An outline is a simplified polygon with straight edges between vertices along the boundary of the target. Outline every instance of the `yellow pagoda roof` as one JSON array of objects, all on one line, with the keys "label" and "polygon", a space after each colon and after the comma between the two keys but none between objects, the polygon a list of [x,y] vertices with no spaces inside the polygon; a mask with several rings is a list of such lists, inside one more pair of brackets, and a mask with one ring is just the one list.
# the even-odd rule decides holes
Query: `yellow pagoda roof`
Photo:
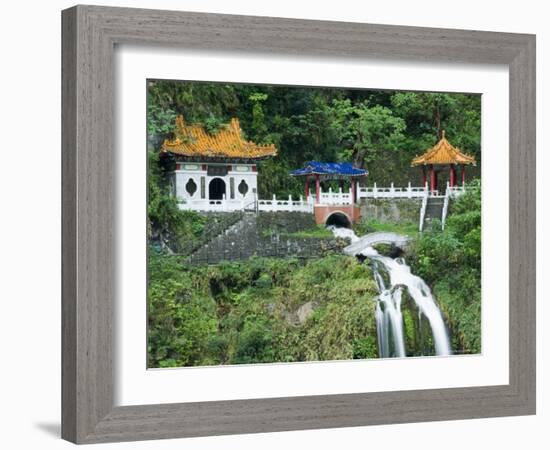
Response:
[{"label": "yellow pagoda roof", "polygon": [[205,130],[203,125],[199,124],[187,124],[181,115],[176,118],[175,138],[171,140],[168,139],[164,141],[161,151],[189,157],[218,158],[257,159],[277,155],[277,150],[274,144],[264,145],[260,145],[244,139],[242,133],[238,118],[232,118],[229,124],[221,128],[218,132],[210,134]]},{"label": "yellow pagoda roof", "polygon": [[476,165],[476,161],[475,158],[469,155],[462,153],[459,148],[452,146],[445,137],[445,132],[443,129],[441,138],[435,146],[429,149],[424,154],[414,158],[411,163],[412,166],[434,164],[453,164]]}]

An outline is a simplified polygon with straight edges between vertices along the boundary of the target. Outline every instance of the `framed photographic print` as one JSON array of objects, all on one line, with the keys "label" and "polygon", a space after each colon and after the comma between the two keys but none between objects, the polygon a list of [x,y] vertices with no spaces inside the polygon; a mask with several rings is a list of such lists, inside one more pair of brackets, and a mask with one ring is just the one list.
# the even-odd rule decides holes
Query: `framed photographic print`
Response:
[{"label": "framed photographic print", "polygon": [[535,37],[527,35],[84,6],[63,11],[63,438],[82,443],[292,430],[527,414],[535,413]]}]

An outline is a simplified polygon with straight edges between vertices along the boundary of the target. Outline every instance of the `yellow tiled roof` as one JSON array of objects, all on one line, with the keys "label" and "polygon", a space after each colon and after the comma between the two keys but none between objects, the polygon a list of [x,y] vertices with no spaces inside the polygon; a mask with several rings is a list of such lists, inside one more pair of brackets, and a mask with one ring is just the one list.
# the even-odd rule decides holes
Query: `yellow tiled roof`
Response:
[{"label": "yellow tiled roof", "polygon": [[211,158],[221,157],[225,158],[256,159],[277,155],[277,150],[274,144],[266,145],[259,145],[253,142],[244,140],[238,118],[233,118],[228,125],[224,126],[217,132],[213,134],[209,134],[201,124],[186,124],[182,115],[176,118],[176,124],[175,139],[171,140],[165,140],[162,146],[162,151],[184,156],[192,157],[193,156]]},{"label": "yellow tiled roof", "polygon": [[443,129],[441,139],[435,146],[429,149],[422,155],[414,158],[411,163],[412,166],[418,165],[437,164],[454,164],[475,165],[476,161],[474,157],[463,153],[457,148],[450,144],[445,137],[445,132]]}]

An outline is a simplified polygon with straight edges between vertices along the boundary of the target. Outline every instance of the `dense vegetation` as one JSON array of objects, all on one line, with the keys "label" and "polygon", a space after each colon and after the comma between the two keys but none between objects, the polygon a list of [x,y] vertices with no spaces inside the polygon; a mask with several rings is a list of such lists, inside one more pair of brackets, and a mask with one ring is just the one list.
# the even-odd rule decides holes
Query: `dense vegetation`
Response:
[{"label": "dense vegetation", "polygon": [[247,261],[227,263],[212,266],[188,267],[177,257],[170,257],[153,252],[149,259],[149,294],[148,367],[172,367],[194,365],[230,364],[364,358],[377,357],[376,326],[374,316],[376,289],[368,266],[362,265],[353,257],[334,255],[304,263],[295,259],[251,259]]}]

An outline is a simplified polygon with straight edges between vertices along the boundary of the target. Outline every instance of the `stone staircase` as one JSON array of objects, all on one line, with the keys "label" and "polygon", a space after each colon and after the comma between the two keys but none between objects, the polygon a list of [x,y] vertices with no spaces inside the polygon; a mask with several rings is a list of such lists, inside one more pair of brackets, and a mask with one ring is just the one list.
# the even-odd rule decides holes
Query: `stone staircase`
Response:
[{"label": "stone staircase", "polygon": [[[265,233],[266,228],[269,228],[268,223],[264,223],[268,217],[263,217],[254,213],[246,212],[240,220],[199,248],[188,259],[189,264],[216,264],[223,261],[233,261],[247,259],[253,256],[270,257],[289,257],[308,258],[321,256],[330,251],[341,251],[342,243],[332,238],[306,238],[285,236],[277,232],[271,234]],[[287,213],[291,214],[302,214],[300,213]]]},{"label": "stone staircase", "polygon": [[[257,216],[253,213],[246,213],[236,222],[192,253],[189,258],[189,262],[193,263],[240,259],[249,255],[243,255],[243,252],[248,253],[246,249],[254,247],[253,243],[257,239],[256,232],[256,224]],[[248,242],[253,245],[247,245]]]},{"label": "stone staircase", "polygon": [[431,224],[435,219],[441,221],[442,217],[443,210],[445,198],[443,197],[429,197],[427,201],[426,211],[425,212],[423,225],[422,230],[430,229],[429,228]]}]

